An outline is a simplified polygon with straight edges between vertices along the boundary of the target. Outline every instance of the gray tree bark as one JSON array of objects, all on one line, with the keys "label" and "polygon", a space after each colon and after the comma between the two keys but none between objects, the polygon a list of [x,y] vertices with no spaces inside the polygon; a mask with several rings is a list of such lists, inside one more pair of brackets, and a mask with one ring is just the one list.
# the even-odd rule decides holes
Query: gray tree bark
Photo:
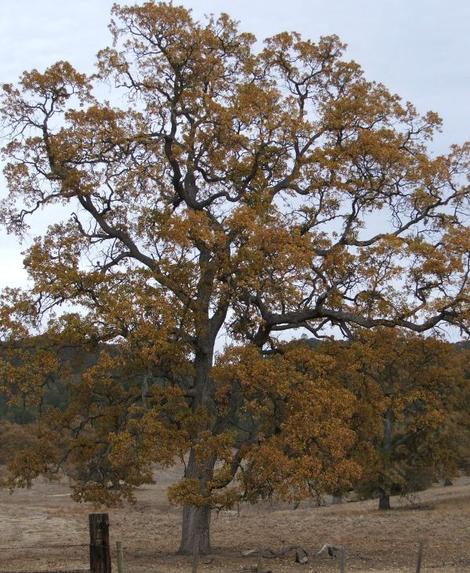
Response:
[{"label": "gray tree bark", "polygon": [[[393,436],[394,414],[392,410],[388,409],[385,414],[384,419],[384,432],[383,449],[386,456],[390,457],[392,453],[393,443]],[[391,510],[390,499],[390,491],[388,487],[384,487],[379,489],[379,510]]]},{"label": "gray tree bark", "polygon": [[[211,508],[208,504],[201,506],[187,505],[183,507],[182,531],[179,554],[207,554],[211,553],[210,534]],[[195,361],[195,377],[194,384],[195,396],[193,408],[206,408],[210,412],[213,405],[212,384],[210,377],[213,355],[213,344],[209,344],[207,349],[196,352]],[[216,458],[209,452],[207,460],[197,460],[195,450],[191,448],[184,478],[198,481],[199,493],[204,497],[207,493],[207,484],[213,477]]]},{"label": "gray tree bark", "polygon": [[384,490],[381,490],[379,494],[379,509],[382,510],[389,510],[391,509],[390,500],[390,494]]}]

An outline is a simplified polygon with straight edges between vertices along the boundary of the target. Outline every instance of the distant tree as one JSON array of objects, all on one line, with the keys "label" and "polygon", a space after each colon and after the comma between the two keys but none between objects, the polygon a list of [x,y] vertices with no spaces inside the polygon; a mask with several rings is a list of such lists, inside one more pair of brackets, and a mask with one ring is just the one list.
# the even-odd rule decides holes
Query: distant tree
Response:
[{"label": "distant tree", "polygon": [[19,328],[15,335],[12,331],[9,339],[0,343],[0,419],[22,424],[31,422],[39,418],[41,411],[50,406],[64,408],[69,402],[69,385],[80,378],[82,373],[97,362],[103,349],[112,354],[114,349],[109,345],[101,345],[91,341],[87,344],[77,338],[64,337],[62,332],[59,337],[52,335],[28,336],[24,328]]},{"label": "distant tree", "polygon": [[44,400],[47,389],[52,386],[56,392],[59,386],[57,383],[59,364],[57,355],[49,349],[43,347],[35,341],[30,340],[29,344],[0,344],[0,396],[3,409],[6,415],[7,409],[13,418],[11,421],[24,422],[32,422],[44,404]]},{"label": "distant tree", "polygon": [[[279,33],[257,49],[253,35],[241,32],[227,14],[198,23],[184,7],[148,1],[141,6],[113,8],[112,30],[115,45],[99,53],[97,75],[88,77],[61,61],[42,72],[24,72],[18,86],[3,85],[3,118],[10,135],[4,150],[9,195],[1,215],[8,229],[23,235],[30,215],[59,204],[67,214],[33,242],[24,260],[32,285],[28,295],[13,291],[4,294],[6,337],[15,311],[19,321],[59,313],[49,323],[53,332],[118,343],[123,347],[121,367],[165,371],[165,376],[137,396],[135,388],[111,375],[117,359],[103,356],[76,387],[68,412],[48,414],[51,437],[68,427],[77,486],[83,498],[117,499],[150,478],[151,461],[168,462],[188,452],[184,480],[176,497],[184,504],[181,552],[191,552],[198,539],[201,552],[209,552],[210,509],[218,503],[218,485],[239,474],[248,451],[219,415],[214,362],[216,343],[224,335],[239,345],[248,344],[250,358],[276,345],[276,335],[287,329],[305,328],[318,337],[331,325],[347,335],[351,327],[401,326],[421,333],[443,322],[469,331],[468,285],[470,238],[464,214],[470,193],[463,180],[468,168],[469,146],[453,147],[447,156],[431,157],[425,146],[441,123],[436,113],[420,116],[411,104],[405,104],[382,85],[366,80],[358,64],[342,60],[344,45],[334,36],[321,38],[316,44],[295,33]],[[101,99],[94,87],[109,84],[115,88],[112,102]],[[43,452],[50,468],[64,460],[53,447]],[[77,314],[59,317],[64,302],[79,309]],[[310,412],[298,420],[300,433],[311,427]],[[264,433],[249,438],[262,448]],[[309,400],[301,402],[308,413]]]},{"label": "distant tree", "polygon": [[356,396],[358,403],[357,416],[354,425],[359,443],[365,442],[362,452],[369,452],[363,459],[363,473],[358,490],[366,495],[379,495],[379,509],[390,510],[390,494],[406,495],[429,487],[433,481],[452,477],[457,473],[460,446],[467,437],[463,423],[464,416],[468,416],[468,399],[470,383],[465,376],[465,356],[453,345],[434,339],[414,336],[389,330],[360,333],[359,339],[350,344],[323,345],[322,351],[335,355],[335,377]]},{"label": "distant tree", "polygon": [[[13,460],[18,452],[27,449],[32,452],[36,444],[36,429],[30,425],[26,424],[18,424],[10,421],[0,420],[0,434],[2,438],[0,444],[0,471],[2,475],[5,466]],[[5,485],[3,480],[5,476],[1,475],[0,485]]]},{"label": "distant tree", "polygon": [[[459,471],[465,475],[470,475],[470,401],[470,346],[469,341],[455,345],[460,353],[465,373],[465,382],[459,397],[459,407],[448,421],[453,426],[454,430],[453,434],[457,437],[452,446],[457,448],[457,463]],[[445,476],[445,480],[450,480],[449,476]]]}]

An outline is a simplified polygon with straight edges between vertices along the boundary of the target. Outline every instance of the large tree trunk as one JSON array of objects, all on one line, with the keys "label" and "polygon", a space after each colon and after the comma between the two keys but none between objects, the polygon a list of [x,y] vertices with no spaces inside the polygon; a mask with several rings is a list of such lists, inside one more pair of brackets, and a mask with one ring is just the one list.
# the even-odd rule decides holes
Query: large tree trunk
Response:
[{"label": "large tree trunk", "polygon": [[[192,554],[196,552],[200,554],[208,554],[211,552],[210,537],[210,530],[211,508],[208,506],[198,506],[188,505],[183,507],[183,516],[181,542],[178,553],[183,554]],[[191,450],[188,463],[185,474],[185,478],[198,480],[199,486],[199,490],[204,496],[207,483],[213,476],[215,461],[214,457],[205,461],[204,465],[199,465],[196,460],[195,451]]]},{"label": "large tree trunk", "polygon": [[[200,506],[188,505],[183,507],[183,517],[181,541],[179,549],[179,554],[207,554],[211,552],[210,537],[210,528],[211,510],[210,506]],[[196,352],[195,365],[195,379],[194,383],[195,397],[193,408],[206,408],[210,414],[213,402],[210,372],[212,361],[212,347],[209,352]],[[205,460],[197,460],[195,450],[191,448],[184,478],[198,481],[198,492],[204,497],[207,493],[207,484],[213,477],[216,458],[210,452]]]},{"label": "large tree trunk", "polygon": [[211,511],[210,507],[205,507],[185,506],[183,509],[183,520],[181,541],[179,551],[180,554],[192,554],[197,551],[200,554],[208,554],[211,552],[210,535],[210,525]]}]

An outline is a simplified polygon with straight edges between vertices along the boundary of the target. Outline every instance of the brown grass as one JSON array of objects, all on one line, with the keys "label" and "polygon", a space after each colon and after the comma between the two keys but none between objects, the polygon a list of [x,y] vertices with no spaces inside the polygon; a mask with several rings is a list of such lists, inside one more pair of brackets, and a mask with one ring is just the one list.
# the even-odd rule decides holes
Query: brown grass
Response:
[{"label": "brown grass", "polygon": [[[242,506],[239,513],[231,511],[215,514],[213,521],[213,555],[201,558],[200,572],[241,572],[256,564],[256,557],[242,557],[241,551],[252,549],[279,549],[284,545],[301,545],[312,555],[325,543],[344,546],[347,551],[347,571],[414,572],[418,541],[426,540],[424,571],[451,573],[470,571],[470,478],[462,478],[452,487],[434,487],[417,496],[414,505],[394,497],[393,505],[397,508],[390,512],[378,512],[375,501],[344,503],[336,506],[314,507],[312,503],[305,503],[295,510],[284,504],[264,504],[257,506]],[[57,484],[38,481],[31,490],[19,491],[12,495],[0,490],[0,570],[5,571],[86,568],[88,556],[87,514],[93,510],[91,506],[74,504],[70,499],[66,483]],[[140,489],[136,505],[110,510],[111,542],[122,541],[125,549],[126,573],[163,573],[190,571],[190,559],[176,556],[180,523],[180,511],[168,504],[165,493],[167,486],[180,475],[180,468],[157,473],[157,484]],[[313,556],[307,565],[295,564],[292,554],[278,559],[264,559],[265,566],[275,573],[310,573],[339,570],[337,561],[324,556]],[[68,546],[83,543],[83,547]]]}]

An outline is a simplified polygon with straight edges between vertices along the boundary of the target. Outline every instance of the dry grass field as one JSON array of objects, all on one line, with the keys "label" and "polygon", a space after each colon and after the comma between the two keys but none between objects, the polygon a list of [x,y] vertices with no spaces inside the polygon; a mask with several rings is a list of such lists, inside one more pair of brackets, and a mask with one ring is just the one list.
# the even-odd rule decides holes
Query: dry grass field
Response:
[{"label": "dry grass field", "polygon": [[[424,571],[455,573],[470,570],[470,478],[462,478],[450,487],[434,487],[416,497],[413,505],[403,500],[392,499],[396,509],[386,513],[377,511],[375,501],[344,503],[340,505],[318,507],[305,503],[296,509],[280,504],[241,507],[239,512],[221,512],[213,518],[213,555],[201,558],[199,570],[203,572],[248,572],[256,563],[256,556],[242,556],[242,551],[271,549],[278,550],[284,545],[300,545],[313,555],[324,543],[344,546],[347,551],[347,571],[414,572],[418,540],[426,540]],[[0,491],[0,571],[11,571],[86,568],[88,555],[86,544],[88,540],[87,515],[93,508],[70,501],[67,485],[40,481],[30,490],[17,491],[12,496],[6,491]],[[178,508],[171,507],[166,500],[165,487],[180,475],[180,468],[157,473],[156,484],[140,489],[136,505],[110,510],[111,542],[122,541],[125,549],[126,573],[165,573],[191,571],[190,559],[174,555],[178,542],[180,517]],[[312,556],[307,565],[295,564],[292,553],[280,558],[264,558],[264,568],[275,573],[313,573],[339,570],[337,560],[324,556]],[[82,543],[84,547],[68,547]]]}]

